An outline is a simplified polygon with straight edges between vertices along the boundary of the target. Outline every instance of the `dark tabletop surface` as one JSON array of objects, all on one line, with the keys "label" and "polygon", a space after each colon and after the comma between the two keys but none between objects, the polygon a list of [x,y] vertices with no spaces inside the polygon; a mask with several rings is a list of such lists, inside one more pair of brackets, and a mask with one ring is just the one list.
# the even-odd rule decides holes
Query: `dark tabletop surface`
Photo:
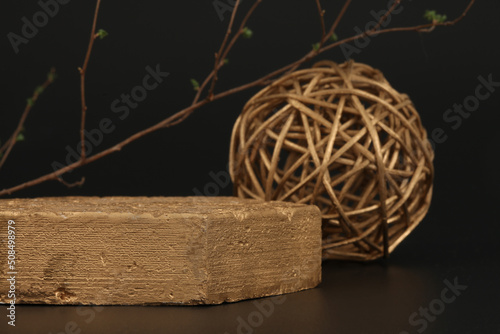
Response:
[{"label": "dark tabletop surface", "polygon": [[[454,27],[440,28],[429,34],[412,32],[376,36],[354,57],[383,71],[395,88],[408,94],[415,104],[429,133],[440,128],[447,138],[436,145],[434,196],[429,213],[414,232],[398,246],[389,259],[366,263],[328,261],[323,263],[323,281],[317,288],[288,295],[280,299],[266,298],[216,306],[92,307],[18,305],[16,327],[7,326],[7,320],[0,306],[0,333],[356,333],[500,333],[500,291],[498,190],[500,186],[498,164],[500,109],[500,89],[495,86],[488,97],[456,124],[444,120],[445,112],[474,94],[483,77],[500,83],[499,13],[500,3],[495,0],[478,0],[464,21]],[[226,12],[222,23],[211,1],[142,2],[141,1],[103,2],[99,25],[111,33],[107,38],[96,43],[88,74],[89,130],[105,116],[116,123],[116,130],[105,137],[95,152],[108,147],[189,104],[193,96],[189,78],[201,79],[213,65],[213,53],[220,42],[229,18]],[[13,130],[28,97],[52,64],[57,67],[59,78],[44,94],[26,124],[26,141],[18,144],[0,174],[0,188],[12,186],[51,171],[51,163],[64,160],[67,146],[78,142],[79,114],[79,92],[77,66],[81,65],[86,48],[94,2],[70,1],[16,54],[6,36],[21,29],[23,16],[30,17],[41,9],[37,3],[4,0],[0,16],[2,61],[0,65],[0,140]],[[245,101],[255,93],[254,89],[217,102],[202,109],[180,125],[148,136],[113,155],[65,176],[68,183],[86,177],[83,188],[68,189],[58,183],[48,183],[11,195],[21,197],[84,195],[111,196],[189,196],[201,192],[214,173],[226,170],[231,128]],[[298,58],[317,40],[320,29],[314,2],[264,1],[250,25],[255,34],[251,40],[239,42],[230,56],[231,70],[221,72],[220,90],[249,81]],[[157,65],[170,73],[163,86],[154,92],[123,121],[109,109],[113,100],[136,85],[144,75],[145,67]],[[403,1],[404,10],[392,17],[391,26],[421,23],[424,9],[434,9],[455,18],[469,1],[409,1]],[[336,34],[347,37],[372,19],[370,12],[385,9],[388,1],[354,2]],[[342,2],[327,4],[323,0],[330,23]],[[319,58],[341,62],[346,58],[338,49]],[[231,185],[219,189],[218,195],[231,195]],[[253,1],[245,0],[242,7],[248,8]]]},{"label": "dark tabletop surface", "polygon": [[[439,220],[431,215],[399,249],[389,259],[370,263],[327,262],[323,263],[323,281],[317,288],[287,295],[280,298],[265,298],[215,306],[153,306],[149,307],[129,306],[84,307],[70,306],[49,307],[45,306],[18,306],[16,329],[7,329],[9,333],[233,333],[477,333],[500,333],[498,297],[500,293],[498,285],[499,270],[497,256],[499,248],[490,237],[491,244],[474,242],[474,236],[464,238],[462,232],[450,230],[439,237],[431,236]],[[450,217],[458,218],[457,214]]]}]

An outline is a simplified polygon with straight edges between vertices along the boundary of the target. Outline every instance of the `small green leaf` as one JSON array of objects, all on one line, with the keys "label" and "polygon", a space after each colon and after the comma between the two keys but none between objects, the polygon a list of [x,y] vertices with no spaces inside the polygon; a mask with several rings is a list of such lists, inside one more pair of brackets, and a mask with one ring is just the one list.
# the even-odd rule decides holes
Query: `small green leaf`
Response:
[{"label": "small green leaf", "polygon": [[432,22],[435,17],[436,13],[436,11],[432,10],[426,10],[424,14],[424,18],[427,20]]},{"label": "small green leaf", "polygon": [[443,23],[447,20],[447,16],[445,15],[439,15],[438,17],[438,21],[439,23]]},{"label": "small green leaf", "polygon": [[34,101],[31,97],[27,99],[27,105],[31,107],[34,106]]},{"label": "small green leaf", "polygon": [[319,42],[317,43],[312,44],[312,46],[313,50],[318,51],[320,47],[320,43]]},{"label": "small green leaf", "polygon": [[39,95],[43,93],[44,89],[44,87],[42,86],[37,86],[35,89],[35,93]]},{"label": "small green leaf", "polygon": [[190,79],[190,81],[193,87],[193,89],[197,91],[198,89],[199,91],[200,86],[197,80],[195,79]]},{"label": "small green leaf", "polygon": [[108,32],[103,29],[99,29],[97,33],[98,35],[101,40],[105,38],[105,37],[109,35]]},{"label": "small green leaf", "polygon": [[225,58],[223,61],[224,64],[228,64],[229,63],[229,59]]},{"label": "small green leaf", "polygon": [[333,42],[334,42],[338,41],[338,37],[336,33],[334,33],[330,36],[329,40]]},{"label": "small green leaf", "polygon": [[442,23],[446,21],[447,20],[447,16],[442,14],[436,14],[438,13],[434,10],[426,10],[424,14],[424,18],[429,21],[433,23]]},{"label": "small green leaf", "polygon": [[16,142],[20,142],[25,140],[25,137],[23,133],[19,133],[16,138]]},{"label": "small green leaf", "polygon": [[242,36],[245,38],[250,39],[253,35],[253,31],[251,30],[247,27],[245,27],[242,32]]}]

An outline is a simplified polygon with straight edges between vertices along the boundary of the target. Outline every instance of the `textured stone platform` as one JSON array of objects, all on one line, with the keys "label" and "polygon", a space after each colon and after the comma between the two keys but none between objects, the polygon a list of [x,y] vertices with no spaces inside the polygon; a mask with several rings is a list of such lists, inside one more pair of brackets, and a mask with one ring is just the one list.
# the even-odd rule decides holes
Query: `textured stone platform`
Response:
[{"label": "textured stone platform", "polygon": [[[136,304],[215,304],[293,292],[315,287],[321,280],[321,215],[317,207],[281,202],[265,202],[227,197],[61,197],[63,198],[0,199],[0,302],[9,303],[10,283],[5,279],[15,275],[16,303],[124,305]],[[8,267],[8,220],[15,229],[15,270]]]}]

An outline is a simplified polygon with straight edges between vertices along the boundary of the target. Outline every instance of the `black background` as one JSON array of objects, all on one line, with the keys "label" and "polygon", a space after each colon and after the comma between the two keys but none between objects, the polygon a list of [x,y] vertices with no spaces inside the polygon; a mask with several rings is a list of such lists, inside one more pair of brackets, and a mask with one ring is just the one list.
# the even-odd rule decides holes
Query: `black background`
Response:
[{"label": "black background", "polygon": [[[418,228],[398,247],[389,260],[369,263],[327,262],[323,263],[323,283],[316,289],[289,295],[253,333],[416,333],[424,327],[410,325],[409,316],[439,299],[446,280],[468,286],[466,290],[425,328],[424,333],[500,333],[499,311],[498,220],[497,206],[499,179],[497,169],[499,109],[500,91],[494,91],[456,130],[443,120],[444,112],[475,93],[479,75],[500,82],[499,14],[500,2],[492,0],[483,0],[476,3],[465,20],[453,27],[439,28],[431,33],[401,32],[373,37],[354,59],[380,69],[397,90],[407,93],[415,104],[429,133],[438,128],[443,129],[447,141],[436,145],[434,198],[430,212]],[[103,118],[110,118],[116,127],[93,152],[100,151],[188,106],[194,95],[189,79],[203,80],[213,65],[213,55],[222,40],[230,15],[227,11],[222,22],[211,1],[103,1],[98,26],[111,34],[103,40],[96,40],[87,75],[88,129],[95,129]],[[14,129],[32,89],[43,81],[51,65],[57,67],[58,79],[41,97],[26,122],[25,141],[18,143],[0,174],[0,188],[7,188],[50,172],[53,161],[65,162],[67,144],[74,149],[79,139],[80,111],[78,66],[82,65],[87,45],[95,1],[73,1],[61,6],[58,14],[15,53],[7,37],[9,31],[20,35],[23,15],[30,19],[41,7],[35,2],[3,0],[0,13],[1,78],[0,83],[0,139],[5,141]],[[210,174],[227,170],[229,143],[232,126],[246,100],[261,88],[254,88],[203,107],[180,125],[154,133],[131,144],[121,151],[64,176],[67,183],[86,177],[83,188],[66,189],[61,183],[50,182],[16,193],[12,197],[84,195],[137,195],[186,196],[201,192],[212,179]],[[19,306],[15,330],[8,325],[6,317],[1,317],[0,332],[5,333],[61,333],[70,320],[84,333],[238,333],[238,317],[245,319],[257,309],[253,300],[212,307],[107,307],[98,312],[86,307],[87,315],[81,316],[75,307]],[[300,57],[321,37],[315,1],[264,0],[248,24],[255,34],[252,39],[239,41],[229,56],[229,65],[221,71],[217,92],[251,81]],[[122,121],[110,108],[112,102],[142,82],[147,66],[157,66],[171,75]],[[467,1],[406,1],[400,14],[391,16],[391,27],[424,23],[422,16],[426,9],[434,9],[454,19],[465,8]],[[387,7],[387,1],[354,1],[337,30],[338,37],[353,36],[355,26],[363,30],[366,23],[372,21],[371,10],[379,11]],[[324,2],[327,23],[332,23],[343,1]],[[345,58],[339,48],[317,57],[342,62]],[[231,195],[232,187],[219,187],[216,195]],[[249,8],[253,1],[244,0],[240,15]]]}]

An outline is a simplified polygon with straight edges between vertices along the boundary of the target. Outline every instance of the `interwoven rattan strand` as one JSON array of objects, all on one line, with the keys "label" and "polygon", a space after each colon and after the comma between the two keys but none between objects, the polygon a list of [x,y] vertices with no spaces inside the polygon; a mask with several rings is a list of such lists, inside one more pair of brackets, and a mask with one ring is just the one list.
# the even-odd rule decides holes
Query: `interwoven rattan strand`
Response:
[{"label": "interwoven rattan strand", "polygon": [[230,170],[236,196],[274,200],[283,200],[317,205],[323,213],[323,258],[330,259],[371,260],[388,254],[411,232],[427,213],[432,195],[433,167],[433,152],[418,114],[408,96],[395,91],[380,72],[367,65],[350,61],[340,65],[329,61],[322,61],[310,68],[291,73],[275,81],[251,98],[245,106],[233,129],[230,152]]}]

